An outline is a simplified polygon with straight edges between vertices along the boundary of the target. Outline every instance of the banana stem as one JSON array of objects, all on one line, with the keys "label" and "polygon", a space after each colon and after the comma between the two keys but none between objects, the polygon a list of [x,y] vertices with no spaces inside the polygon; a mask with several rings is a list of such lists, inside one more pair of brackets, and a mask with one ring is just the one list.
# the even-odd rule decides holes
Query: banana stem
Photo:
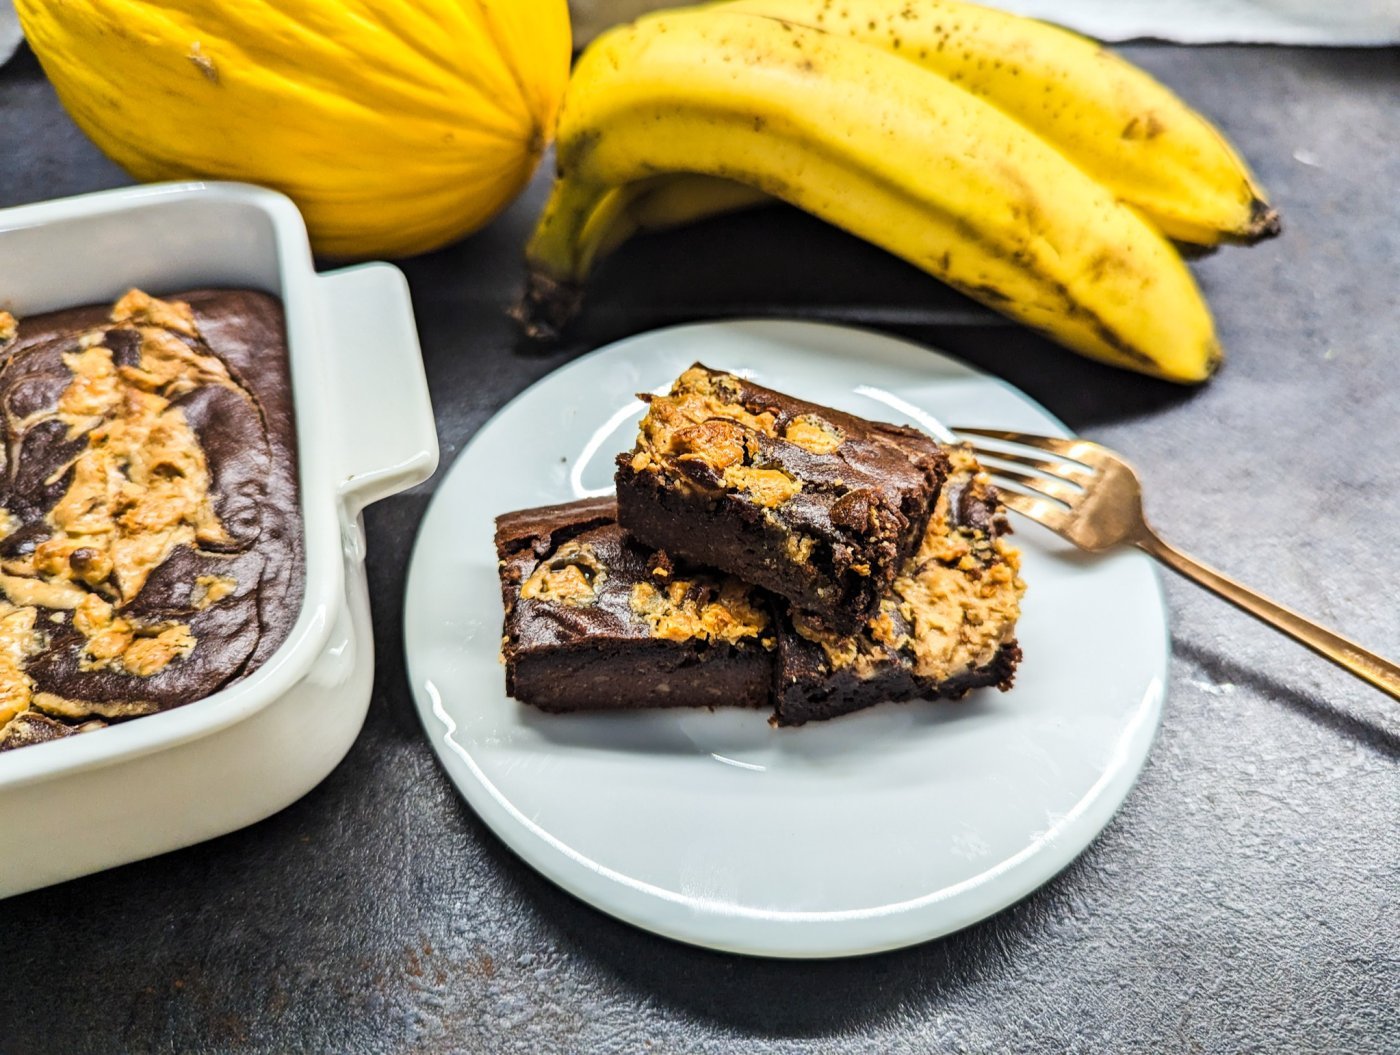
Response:
[{"label": "banana stem", "polygon": [[584,251],[584,234],[590,219],[613,191],[606,186],[561,177],[556,180],[542,215],[526,248],[526,281],[521,299],[511,312],[528,340],[541,343],[556,341],[576,315],[581,304],[584,279],[591,264],[593,253]]},{"label": "banana stem", "polygon": [[531,341],[548,342],[556,340],[581,308],[584,287],[595,266],[640,231],[668,230],[710,217],[752,208],[773,200],[755,188],[729,180],[687,173],[674,173],[609,187],[582,183],[565,176],[557,180],[526,251],[527,274],[525,295],[512,313]]}]

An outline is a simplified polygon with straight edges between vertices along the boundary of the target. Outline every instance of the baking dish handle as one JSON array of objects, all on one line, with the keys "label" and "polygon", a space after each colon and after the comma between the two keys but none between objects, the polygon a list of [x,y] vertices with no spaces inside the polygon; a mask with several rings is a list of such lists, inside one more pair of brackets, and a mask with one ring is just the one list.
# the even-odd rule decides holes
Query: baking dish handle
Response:
[{"label": "baking dish handle", "polygon": [[439,450],[407,280],[396,267],[383,263],[370,263],[327,273],[316,278],[323,328],[330,345],[330,382],[343,426],[335,444],[338,492],[351,520],[366,506],[426,480],[437,466]]}]

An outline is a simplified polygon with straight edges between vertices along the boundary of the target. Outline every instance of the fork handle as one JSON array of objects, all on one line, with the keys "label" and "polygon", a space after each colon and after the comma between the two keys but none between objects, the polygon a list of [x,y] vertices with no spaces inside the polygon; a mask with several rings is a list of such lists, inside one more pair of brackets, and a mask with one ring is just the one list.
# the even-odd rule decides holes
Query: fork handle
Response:
[{"label": "fork handle", "polygon": [[1356,643],[1255,592],[1176,549],[1148,530],[1135,542],[1137,546],[1175,571],[1209,589],[1244,611],[1267,623],[1396,699],[1400,699],[1400,666],[1379,656]]}]

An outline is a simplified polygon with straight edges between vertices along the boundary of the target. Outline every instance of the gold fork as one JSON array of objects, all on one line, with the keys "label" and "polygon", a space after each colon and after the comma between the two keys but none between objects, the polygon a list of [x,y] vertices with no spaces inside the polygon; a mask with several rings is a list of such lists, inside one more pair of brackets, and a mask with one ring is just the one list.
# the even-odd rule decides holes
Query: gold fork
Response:
[{"label": "gold fork", "polygon": [[[1356,643],[1251,590],[1169,545],[1150,528],[1144,515],[1140,481],[1132,467],[1112,451],[1088,440],[1048,437],[994,429],[956,428],[992,477],[1012,482],[1033,494],[1000,489],[1005,505],[1051,530],[1083,549],[1094,553],[1125,544],[1136,546],[1183,576],[1194,581],[1392,696],[1400,700],[1400,666],[1379,656]],[[977,442],[978,437],[1033,450],[1034,454],[991,448]]]}]

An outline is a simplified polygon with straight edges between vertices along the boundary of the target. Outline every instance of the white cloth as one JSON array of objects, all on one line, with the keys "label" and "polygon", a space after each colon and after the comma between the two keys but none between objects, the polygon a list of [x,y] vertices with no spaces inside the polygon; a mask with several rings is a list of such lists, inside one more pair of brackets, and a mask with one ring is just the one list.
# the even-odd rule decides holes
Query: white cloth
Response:
[{"label": "white cloth", "polygon": [[1264,43],[1329,46],[1382,45],[1400,42],[1400,0],[997,0],[996,7],[1059,23],[1100,39],[1112,41],[1151,38],[1183,43]]},{"label": "white cloth", "polygon": [[[1400,0],[985,0],[992,5],[1061,24],[1099,39],[1114,41],[1149,38],[1185,43],[1266,43],[1327,46],[1400,44]],[[644,11],[672,5],[664,0],[571,0],[575,20],[576,44],[581,45],[607,25],[631,19]]]}]

